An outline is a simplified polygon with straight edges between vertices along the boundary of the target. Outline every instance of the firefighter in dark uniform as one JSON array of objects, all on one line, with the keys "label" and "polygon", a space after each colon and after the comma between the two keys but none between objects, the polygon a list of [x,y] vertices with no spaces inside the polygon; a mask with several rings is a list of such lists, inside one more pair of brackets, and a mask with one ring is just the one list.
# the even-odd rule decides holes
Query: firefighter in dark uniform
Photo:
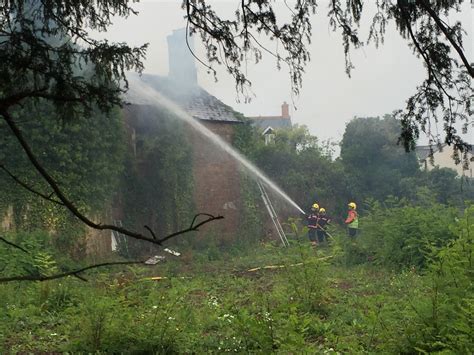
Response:
[{"label": "firefighter in dark uniform", "polygon": [[308,236],[310,241],[312,245],[316,245],[317,243],[317,237],[316,233],[318,221],[319,205],[316,203],[314,203],[311,208],[311,212],[308,214],[307,218]]},{"label": "firefighter in dark uniform", "polygon": [[320,208],[319,210],[317,224],[316,233],[317,231],[317,243],[321,243],[326,241],[327,235],[326,229],[331,220],[331,219],[326,213],[326,212],[325,208]]}]

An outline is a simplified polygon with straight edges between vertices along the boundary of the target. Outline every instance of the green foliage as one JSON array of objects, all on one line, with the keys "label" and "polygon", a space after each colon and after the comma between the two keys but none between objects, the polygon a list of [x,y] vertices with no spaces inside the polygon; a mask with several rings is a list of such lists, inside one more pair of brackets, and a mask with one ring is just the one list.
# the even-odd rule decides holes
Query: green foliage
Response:
[{"label": "green foliage", "polygon": [[266,217],[264,213],[265,212],[263,204],[257,184],[255,180],[244,174],[241,174],[241,193],[240,197],[242,202],[242,210],[240,214],[240,219],[237,243],[242,243],[246,244],[250,243],[254,244],[260,241],[263,235],[263,223]]},{"label": "green foliage", "polygon": [[[3,352],[73,352],[196,353],[246,352],[255,353],[412,353],[423,352],[471,353],[473,348],[472,327],[472,226],[474,211],[471,207],[460,221],[451,223],[449,227],[457,237],[443,246],[431,246],[427,252],[425,272],[421,274],[412,269],[392,271],[369,265],[342,267],[330,263],[334,252],[331,248],[314,250],[305,242],[296,242],[284,249],[267,244],[250,248],[234,256],[225,254],[212,261],[208,259],[177,260],[149,269],[129,268],[119,273],[104,272],[95,274],[88,284],[71,277],[55,282],[1,285],[0,290],[0,340]],[[149,275],[169,277],[160,281],[148,280]],[[251,271],[256,266],[282,266]]]},{"label": "green foliage", "polygon": [[415,347],[426,353],[446,351],[456,353],[470,353],[474,348],[473,322],[474,316],[474,287],[472,282],[474,266],[473,262],[474,248],[474,207],[466,209],[461,220],[451,226],[452,232],[456,234],[456,238],[443,247],[432,245],[429,256],[430,263],[426,277],[429,279],[428,290],[428,297],[413,305],[416,316],[409,329],[414,332],[416,328],[419,333]]},{"label": "green foliage", "polygon": [[[119,177],[123,169],[124,145],[124,135],[122,117],[117,109],[107,116],[94,110],[90,117],[82,116],[73,121],[62,123],[50,117],[54,116],[52,107],[45,102],[38,105],[28,105],[15,112],[15,117],[23,122],[21,128],[25,135],[29,137],[29,143],[43,165],[58,182],[65,193],[78,207],[82,212],[95,214],[102,210],[111,199],[118,186]],[[78,237],[84,233],[84,227],[63,207],[44,200],[19,185],[3,170],[0,175],[0,215],[4,216],[9,208],[13,208],[13,225],[20,230],[33,230],[41,228],[57,235],[56,241],[64,252],[75,252],[80,256],[82,247]],[[5,123],[0,122],[0,131],[4,140],[0,150],[0,162],[16,177],[36,190],[50,196],[50,189],[41,177],[35,172],[18,143],[11,135]],[[31,111],[36,112],[35,117],[31,119]],[[54,194],[50,197],[55,198]]]},{"label": "green foliage", "polygon": [[[193,193],[192,156],[191,147],[188,142],[184,124],[171,113],[165,110],[155,110],[140,113],[140,123],[137,128],[136,156],[130,155],[127,160],[127,165],[122,183],[123,199],[123,206],[126,213],[124,220],[124,225],[131,229],[141,230],[145,224],[156,231],[160,231],[162,236],[188,227],[194,215]],[[127,256],[136,255],[152,247],[147,243],[128,240],[129,244]]]},{"label": "green foliage", "polygon": [[383,201],[388,195],[400,196],[400,181],[404,178],[413,176],[420,170],[414,153],[407,153],[397,143],[400,132],[400,123],[392,117],[387,115],[383,119],[377,118],[356,118],[348,123],[341,143],[341,160],[350,178],[351,192],[351,198],[360,201],[370,197]]},{"label": "green foliage", "polygon": [[9,233],[4,237],[29,252],[27,253],[4,243],[0,243],[0,263],[2,275],[18,276],[27,274],[38,275],[49,275],[57,272],[57,265],[54,257],[56,253],[50,236],[47,232],[41,231],[33,232]]},{"label": "green foliage", "polygon": [[360,221],[361,231],[356,240],[352,241],[345,237],[342,242],[347,252],[345,256],[347,263],[358,263],[372,260],[376,263],[392,268],[401,269],[410,267],[421,268],[426,267],[427,257],[431,245],[442,246],[447,245],[455,236],[450,227],[458,214],[456,209],[437,204],[422,207],[414,206],[392,198],[383,205],[377,202],[371,203]]},{"label": "green foliage", "polygon": [[330,213],[343,214],[348,196],[346,175],[340,163],[331,160],[331,153],[321,147],[316,137],[311,135],[305,126],[296,126],[290,129],[282,129],[275,132],[274,144],[264,145],[261,135],[257,134],[251,136],[253,140],[244,151],[255,163],[261,169],[301,206],[311,206],[316,200],[327,208]]},{"label": "green foliage", "polygon": [[134,69],[140,71],[143,67],[141,61],[144,57],[146,46],[133,48],[123,43],[110,43],[106,40],[98,40],[89,36],[89,29],[105,31],[111,23],[110,19],[115,15],[125,17],[134,12],[126,0],[73,3],[69,2],[65,4],[24,0],[6,2],[0,9],[0,27],[2,31],[2,40],[0,44],[0,71],[2,79],[0,86],[0,107],[3,112],[24,102],[25,98],[43,98],[51,103],[59,114],[60,119],[65,121],[99,106],[102,112],[112,109],[122,101],[120,83],[125,77],[125,72]]},{"label": "green foliage", "polygon": [[390,196],[406,199],[420,205],[436,202],[458,206],[463,206],[465,200],[473,199],[474,189],[468,181],[458,178],[455,171],[447,168],[435,168],[430,171],[421,171],[414,152],[408,153],[398,144],[401,123],[390,115],[386,115],[382,118],[357,118],[348,123],[341,144],[341,160],[348,183],[350,200],[363,201],[368,198],[383,201]]}]

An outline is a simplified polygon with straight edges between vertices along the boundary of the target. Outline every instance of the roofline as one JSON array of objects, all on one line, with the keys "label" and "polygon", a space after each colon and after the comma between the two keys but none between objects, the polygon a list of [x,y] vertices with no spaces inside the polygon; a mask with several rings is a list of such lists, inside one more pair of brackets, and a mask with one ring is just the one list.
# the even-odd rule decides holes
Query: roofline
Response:
[{"label": "roofline", "polygon": [[291,116],[286,117],[284,116],[248,116],[245,118],[252,119],[263,119],[261,120],[268,119],[291,119]]},{"label": "roofline", "polygon": [[192,118],[193,118],[200,121],[216,123],[234,124],[245,124],[245,122],[243,121],[233,121],[223,120],[209,119],[192,116]]}]

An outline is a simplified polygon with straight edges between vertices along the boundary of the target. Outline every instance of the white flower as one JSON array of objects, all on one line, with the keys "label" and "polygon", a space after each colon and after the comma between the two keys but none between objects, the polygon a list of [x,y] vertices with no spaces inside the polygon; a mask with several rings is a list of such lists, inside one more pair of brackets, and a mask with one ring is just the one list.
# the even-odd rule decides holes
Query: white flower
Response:
[{"label": "white flower", "polygon": [[155,305],[151,308],[156,309],[159,307]]},{"label": "white flower", "polygon": [[265,311],[263,315],[265,321],[272,321],[271,315],[270,313]]},{"label": "white flower", "polygon": [[225,314],[217,318],[220,320],[227,321],[228,323],[232,323],[232,319],[236,318],[233,315],[229,314]]},{"label": "white flower", "polygon": [[208,301],[208,305],[215,308],[219,307],[218,298],[215,296],[210,296]]}]

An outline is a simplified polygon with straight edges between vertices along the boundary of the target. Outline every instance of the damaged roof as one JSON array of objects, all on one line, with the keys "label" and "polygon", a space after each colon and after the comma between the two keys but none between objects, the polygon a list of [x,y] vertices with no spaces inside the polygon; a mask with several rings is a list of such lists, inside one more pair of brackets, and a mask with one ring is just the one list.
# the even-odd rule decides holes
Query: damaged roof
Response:
[{"label": "damaged roof", "polygon": [[141,76],[141,80],[160,93],[173,101],[185,110],[189,114],[193,117],[201,120],[216,121],[234,123],[242,123],[242,121],[233,109],[197,85],[179,85],[168,78],[155,75],[145,74]]}]

